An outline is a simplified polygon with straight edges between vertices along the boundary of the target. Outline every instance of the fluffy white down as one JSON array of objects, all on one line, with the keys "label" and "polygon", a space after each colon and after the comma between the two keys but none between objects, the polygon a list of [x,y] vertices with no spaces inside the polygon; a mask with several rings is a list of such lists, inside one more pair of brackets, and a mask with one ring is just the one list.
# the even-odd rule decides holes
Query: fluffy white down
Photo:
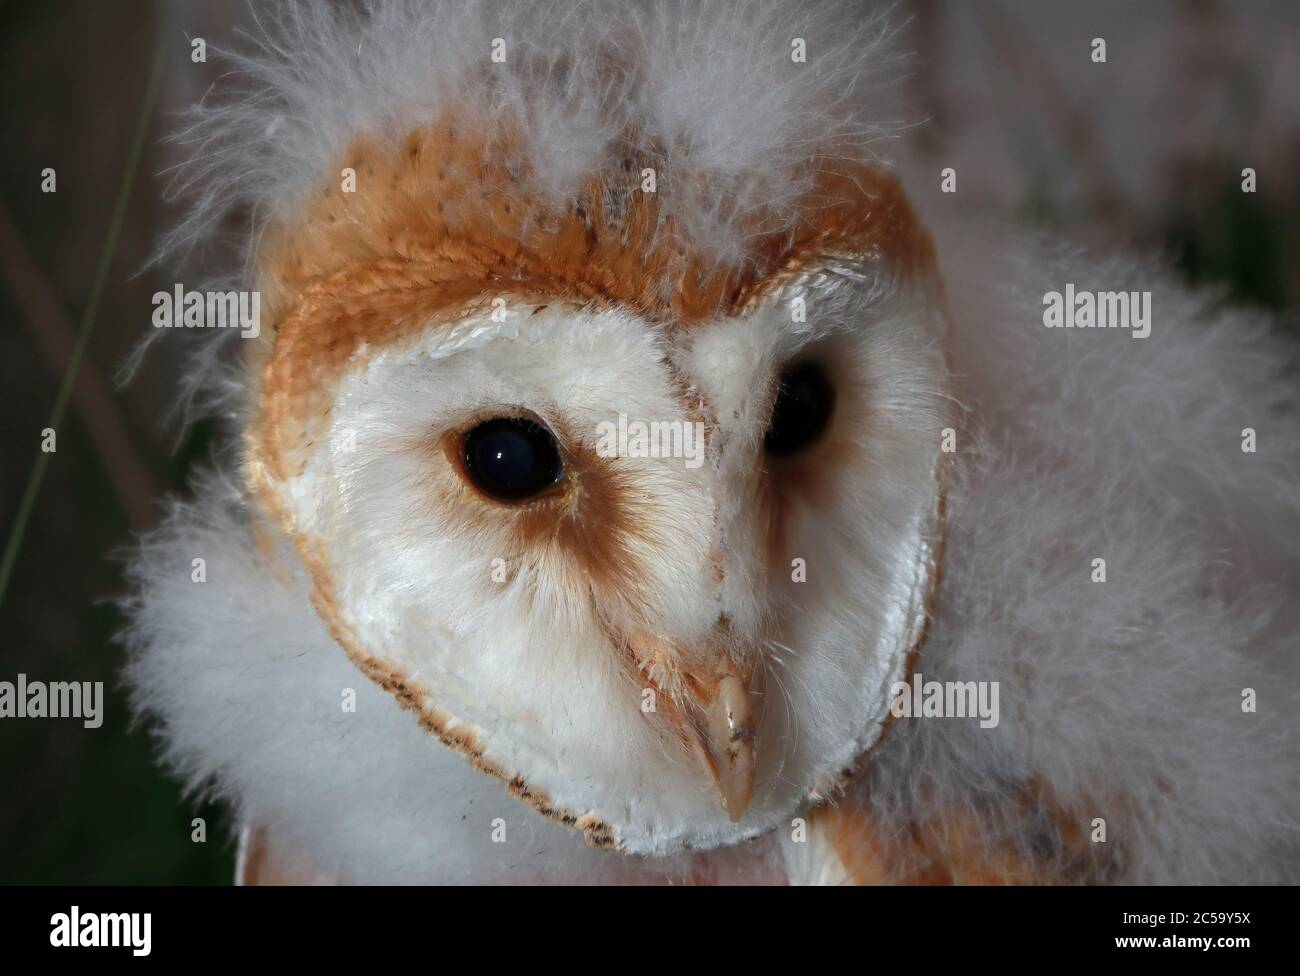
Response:
[{"label": "fluffy white down", "polygon": [[[944,810],[973,817],[990,837],[1025,853],[1049,849],[1056,829],[1041,810],[1008,803],[1014,784],[1038,782],[1080,814],[1075,825],[1091,835],[1094,817],[1106,821],[1106,842],[1091,849],[1099,878],[1128,883],[1296,881],[1300,867],[1300,688],[1296,594],[1300,584],[1300,431],[1294,344],[1264,317],[1224,308],[1212,294],[1192,294],[1158,268],[1118,259],[1097,262],[1044,239],[993,248],[996,230],[940,229],[940,258],[953,304],[957,393],[969,410],[950,498],[945,566],[931,634],[917,666],[926,679],[1000,681],[1001,722],[995,730],[957,719],[900,720],[875,753],[857,790],[887,833]],[[1133,339],[1126,330],[1050,330],[1042,324],[1042,296],[1068,282],[1085,289],[1152,291],[1153,325],[1148,339]],[[1257,431],[1257,453],[1242,453],[1243,427]],[[1094,558],[1106,560],[1106,583],[1091,581]],[[1258,694],[1258,712],[1243,711],[1243,690]]]},{"label": "fluffy white down", "polygon": [[[459,116],[512,121],[518,125],[531,155],[518,162],[528,188],[561,203],[579,190],[579,181],[616,163],[615,141],[654,163],[664,228],[672,221],[721,259],[743,252],[741,221],[765,214],[764,231],[789,225],[793,200],[812,185],[808,164],[830,155],[868,155],[875,140],[897,129],[889,94],[899,66],[890,19],[852,2],[623,2],[615,0],[364,0],[354,6],[290,0],[251,10],[256,22],[238,51],[226,53],[232,69],[218,92],[196,107],[177,137],[189,159],[176,172],[172,189],[191,205],[187,218],[167,240],[164,253],[210,243],[214,229],[226,214],[250,215],[253,237],[270,218],[292,212],[359,134],[395,142],[454,105]],[[796,38],[812,53],[802,62],[791,57]]]},{"label": "fluffy white down", "polygon": [[[1034,781],[1107,823],[1107,842],[1095,850],[1107,879],[1128,882],[1297,880],[1300,876],[1300,673],[1295,650],[1300,575],[1300,429],[1292,347],[1265,322],[1187,292],[1156,269],[1092,260],[1039,242],[993,250],[994,233],[941,230],[937,239],[954,317],[954,365],[967,418],[959,433],[943,576],[919,670],[928,678],[1000,682],[1001,723],[993,730],[965,720],[898,720],[867,760],[855,789],[886,832],[941,811],[970,813],[996,839],[1028,852],[1051,848],[1043,816],[1004,802],[1014,786]],[[275,566],[253,548],[238,490],[215,475],[144,541],[132,568],[129,680],[139,709],[156,721],[166,762],[194,789],[211,788],[330,876],[356,882],[764,879],[780,870],[770,841],[661,863],[589,850],[577,833],[538,817],[450,750],[434,749],[411,715],[352,667],[309,605],[301,573]],[[351,21],[312,5],[282,6],[277,44],[316,55],[283,60],[270,45],[241,63],[252,96],[207,107],[188,134],[197,159],[179,178],[199,198],[171,245],[198,243],[228,210],[251,207],[254,235],[270,213],[291,207],[357,130],[394,136],[432,115],[471,59],[504,32],[497,15],[510,8],[539,50],[580,50],[624,24],[660,67],[647,86],[620,91],[616,127],[596,107],[598,87],[580,70],[560,80],[554,115],[529,120],[554,194],[601,153],[613,129],[634,117],[663,145],[693,147],[688,157],[664,159],[666,171],[732,194],[726,213],[688,196],[679,202],[698,236],[736,247],[730,214],[791,197],[808,141],[832,133],[865,152],[883,117],[865,96],[878,67],[887,66],[879,20],[866,27],[852,5],[756,4],[741,15],[738,7],[575,5],[416,4],[377,1],[359,46]],[[1136,341],[1123,330],[1047,330],[1041,324],[1041,295],[1072,280],[1079,288],[1152,290],[1152,336]],[[826,55],[791,73],[787,49],[765,54],[735,39],[763,34],[821,37]],[[511,73],[484,90],[484,111],[508,110],[537,79]],[[341,687],[356,689],[357,714],[340,711]],[[1242,428],[1257,430],[1257,453],[1241,452]],[[492,844],[490,824],[502,817],[510,843]],[[191,560],[206,559],[207,583],[191,582]],[[1091,582],[1092,559],[1106,559],[1107,583]],[[1258,712],[1242,712],[1242,689],[1258,692]],[[673,30],[650,29],[659,16],[686,18]]]}]

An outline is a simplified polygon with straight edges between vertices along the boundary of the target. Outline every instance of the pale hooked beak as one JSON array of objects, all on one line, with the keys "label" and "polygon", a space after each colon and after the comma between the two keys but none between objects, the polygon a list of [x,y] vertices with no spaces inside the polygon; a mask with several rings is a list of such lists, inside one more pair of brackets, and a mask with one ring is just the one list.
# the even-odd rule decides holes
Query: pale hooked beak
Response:
[{"label": "pale hooked beak", "polygon": [[713,695],[704,710],[703,735],[696,735],[697,757],[712,776],[719,791],[722,805],[734,823],[744,816],[752,798],[756,764],[756,725],[752,716],[748,683],[735,674],[727,673],[719,676]]},{"label": "pale hooked beak", "polygon": [[690,654],[680,665],[659,641],[642,639],[630,641],[643,674],[662,692],[666,670],[678,678],[672,685],[680,688],[677,695],[659,694],[656,709],[667,721],[704,773],[710,777],[718,790],[722,807],[734,823],[743,817],[752,799],[755,778],[757,721],[751,702],[751,674],[745,674],[730,658],[722,657],[710,668],[693,666]]}]

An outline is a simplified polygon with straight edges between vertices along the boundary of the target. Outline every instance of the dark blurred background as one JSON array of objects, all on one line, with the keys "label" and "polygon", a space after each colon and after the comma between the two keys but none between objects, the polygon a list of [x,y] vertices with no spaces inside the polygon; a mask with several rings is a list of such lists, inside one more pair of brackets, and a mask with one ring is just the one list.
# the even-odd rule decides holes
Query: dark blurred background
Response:
[{"label": "dark blurred background", "polygon": [[[133,728],[118,679],[123,651],[112,641],[119,624],[113,601],[122,592],[121,563],[111,555],[157,519],[163,496],[185,491],[188,472],[214,445],[211,421],[184,428],[168,419],[186,342],[159,342],[131,384],[117,389],[113,376],[150,330],[151,296],[179,280],[173,267],[142,269],[176,209],[166,198],[166,169],[176,161],[162,136],[222,72],[213,48],[232,45],[249,8],[232,0],[0,0],[0,382],[0,539],[9,540],[64,377],[124,176],[135,181],[84,353],[0,611],[0,680],[105,681],[104,726],[88,731],[79,720],[0,720],[0,882],[228,882],[235,862],[228,817],[201,798],[186,797],[155,767],[147,729]],[[899,5],[913,59],[906,93],[925,122],[883,153],[903,158],[909,186],[951,165],[960,175],[955,203],[976,214],[1014,216],[1099,246],[1161,250],[1192,282],[1218,285],[1230,299],[1276,310],[1280,329],[1296,330],[1300,277],[1300,5],[1291,0],[1244,3],[1185,0],[1054,2],[1050,0],[919,0]],[[163,59],[162,81],[138,167],[127,173],[133,134],[156,56]],[[1107,64],[1088,59],[1094,36],[1107,39]],[[1241,169],[1257,170],[1258,192],[1241,192]],[[195,36],[209,44],[207,64],[190,60]],[[207,843],[190,840],[195,816],[207,819]],[[42,193],[42,170],[56,171],[57,192]]]}]

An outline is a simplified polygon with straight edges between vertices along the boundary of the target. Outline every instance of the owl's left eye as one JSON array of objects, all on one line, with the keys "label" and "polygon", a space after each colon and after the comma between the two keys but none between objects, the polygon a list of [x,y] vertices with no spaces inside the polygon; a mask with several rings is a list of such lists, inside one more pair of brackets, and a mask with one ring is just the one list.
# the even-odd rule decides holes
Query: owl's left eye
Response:
[{"label": "owl's left eye", "polygon": [[563,473],[563,465],[555,437],[542,425],[522,417],[502,417],[481,423],[464,434],[462,440],[462,458],[465,474],[472,484],[489,497],[506,502],[520,502],[541,494],[559,481]]},{"label": "owl's left eye", "polygon": [[785,367],[778,379],[778,389],[768,428],[764,437],[764,444],[767,454],[778,457],[787,457],[801,452],[816,442],[829,426],[834,403],[834,390],[824,369],[816,362],[802,362]]}]

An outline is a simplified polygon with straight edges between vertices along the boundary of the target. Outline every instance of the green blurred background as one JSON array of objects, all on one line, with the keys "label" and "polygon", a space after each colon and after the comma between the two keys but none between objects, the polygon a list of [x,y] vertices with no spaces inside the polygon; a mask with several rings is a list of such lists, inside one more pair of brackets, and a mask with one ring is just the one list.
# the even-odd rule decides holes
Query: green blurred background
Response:
[{"label": "green blurred background", "polygon": [[[181,792],[153,763],[149,730],[133,726],[118,679],[123,653],[113,642],[121,564],[109,557],[157,519],[161,497],[184,490],[191,463],[208,455],[215,433],[209,421],[185,431],[167,422],[182,351],[162,342],[129,387],[114,388],[114,371],[149,330],[150,295],[176,280],[168,269],[139,272],[175,212],[164,192],[172,150],[161,137],[219,74],[218,63],[192,63],[190,38],[228,46],[248,10],[235,0],[0,0],[0,97],[5,149],[0,158],[0,535],[10,533],[59,388],[106,234],[155,52],[166,57],[163,85],[98,314],[0,612],[0,679],[103,680],[107,696],[104,725],[93,731],[72,720],[0,720],[0,882],[229,882],[235,850],[224,811]],[[960,203],[978,211],[1015,215],[1101,245],[1163,250],[1192,282],[1220,285],[1231,299],[1277,310],[1280,328],[1295,330],[1300,256],[1300,4],[1170,0],[1140,4],[919,0],[902,6],[907,45],[916,51],[906,94],[929,124],[908,134],[903,153],[918,173],[955,165],[961,175]],[[1111,63],[1101,70],[1086,60],[1088,39],[1107,37]],[[1241,193],[1242,167],[1259,170],[1259,193]],[[41,170],[57,171],[57,193],[41,193]],[[207,843],[191,841],[193,817],[206,818]]]}]

